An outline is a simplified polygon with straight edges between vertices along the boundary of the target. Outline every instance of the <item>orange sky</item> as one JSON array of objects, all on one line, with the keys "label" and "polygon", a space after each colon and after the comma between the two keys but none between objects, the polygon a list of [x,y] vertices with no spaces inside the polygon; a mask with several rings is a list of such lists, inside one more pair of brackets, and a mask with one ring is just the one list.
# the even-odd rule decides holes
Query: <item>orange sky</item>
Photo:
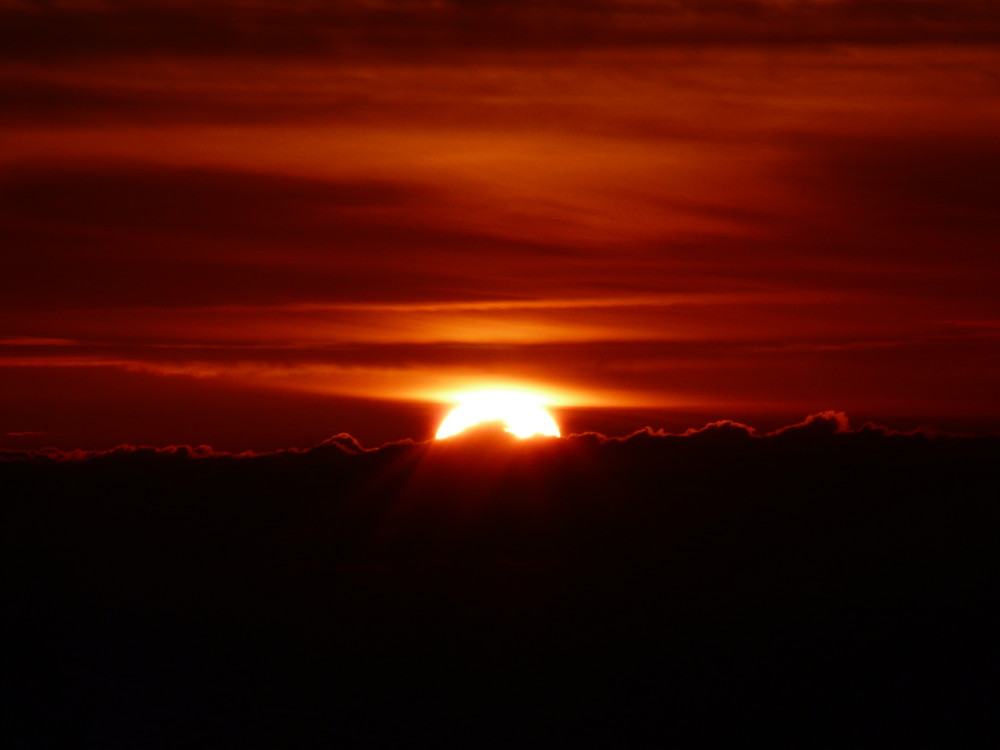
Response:
[{"label": "orange sky", "polygon": [[1000,234],[1000,8],[989,2],[716,1],[359,2],[0,1],[0,228],[4,269],[0,277],[0,441],[5,446],[102,447],[109,442],[212,442],[227,448],[276,447],[348,430],[369,442],[432,435],[443,393],[484,381],[535,385],[553,392],[577,429],[677,425],[694,418],[780,420],[830,408],[903,426],[919,424],[991,432],[999,428]]}]

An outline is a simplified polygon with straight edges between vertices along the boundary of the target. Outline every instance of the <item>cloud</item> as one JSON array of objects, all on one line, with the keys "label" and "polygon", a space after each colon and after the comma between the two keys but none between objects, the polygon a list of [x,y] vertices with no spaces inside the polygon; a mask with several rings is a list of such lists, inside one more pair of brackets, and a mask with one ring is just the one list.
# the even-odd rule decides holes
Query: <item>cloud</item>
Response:
[{"label": "cloud", "polygon": [[[237,455],[215,452],[210,446],[167,446],[163,447],[121,445],[105,450],[64,450],[56,448],[46,448],[27,450],[9,450],[0,452],[0,460],[37,462],[42,463],[72,463],[92,461],[119,460],[133,460],[137,462],[160,461],[183,461]],[[9,434],[39,435],[48,434],[43,432]]]},{"label": "cloud", "polygon": [[[5,424],[41,426],[75,443],[220,441],[219,432],[137,429],[136,414],[217,380],[248,406],[264,389],[309,395],[425,398],[497,372],[571,391],[581,405],[650,406],[684,412],[659,423],[675,427],[725,416],[769,428],[830,403],[860,417],[986,431],[997,420],[990,327],[945,323],[995,319],[996,254],[994,117],[996,45],[973,43],[993,33],[994,5],[979,3],[427,3],[171,3],[6,3],[0,33],[21,38],[1,47],[0,96],[7,104],[0,145],[0,227],[7,252],[0,288]],[[118,421],[100,432],[87,404],[52,406],[97,377],[113,381]],[[375,435],[331,408],[300,440],[313,442],[333,424],[372,441],[426,433],[426,424],[390,425]],[[300,438],[271,428],[282,419],[276,407],[249,447],[288,444]],[[228,424],[216,411],[230,401],[203,398],[203,423]],[[130,396],[155,380],[163,388],[150,400]],[[248,415],[229,434],[256,427]],[[644,424],[633,414],[620,431]]]},{"label": "cloud", "polygon": [[341,433],[324,440],[316,446],[310,449],[306,452],[321,451],[328,448],[334,448],[349,454],[357,455],[365,450],[357,440],[352,436],[346,433]]},{"label": "cloud", "polygon": [[[15,740],[125,740],[138,746],[179,744],[193,725],[217,738],[252,738],[270,745],[396,745],[399,737],[478,738],[513,747],[527,728],[546,745],[584,744],[606,730],[610,746],[657,746],[668,723],[672,737],[702,739],[717,725],[730,745],[754,729],[770,737],[790,726],[798,739],[821,725],[824,740],[868,736],[874,720],[897,737],[927,738],[928,728],[909,711],[884,711],[888,706],[933,705],[943,738],[966,726],[983,733],[993,726],[992,707],[982,702],[983,656],[994,642],[996,457],[1000,439],[906,436],[867,426],[851,430],[840,412],[824,412],[767,435],[728,420],[674,435],[645,430],[620,440],[593,434],[525,442],[484,435],[432,443],[400,443],[366,451],[343,433],[307,449],[242,455],[189,446],[0,454],[4,504],[5,601],[10,613]],[[741,717],[738,728],[713,723],[721,713]],[[39,720],[57,710],[61,722]]]},{"label": "cloud", "polygon": [[[406,436],[421,438],[431,434],[447,395],[502,376],[506,382],[550,391],[558,397],[559,421],[574,430],[595,429],[620,436],[647,424],[679,430],[727,415],[770,432],[819,404],[834,403],[865,421],[874,419],[907,426],[931,424],[947,430],[985,434],[996,430],[992,376],[981,365],[983,338],[965,339],[966,328],[941,327],[942,337],[893,342],[892,346],[840,341],[836,347],[806,340],[622,341],[551,341],[538,343],[409,341],[345,344],[302,342],[296,345],[184,343],[183,338],[206,335],[199,317],[131,314],[129,324],[144,325],[148,343],[97,341],[71,346],[7,346],[0,360],[0,382],[9,397],[4,406],[3,423],[56,432],[66,444],[99,447],[125,439],[154,444],[203,439],[230,447],[269,448],[316,440],[333,426],[353,432],[369,445]],[[276,316],[265,313],[224,317],[218,322],[221,334],[257,336]],[[111,318],[105,336],[120,335],[120,321]],[[315,317],[329,334],[337,317]],[[65,326],[63,317],[52,315],[50,332]],[[301,325],[307,317],[290,316],[288,332]],[[94,325],[81,312],[82,327]]]},{"label": "cloud", "polygon": [[[452,455],[513,450],[520,452],[539,449],[541,440],[558,453],[561,444],[588,443],[596,440],[598,444],[615,443],[624,445],[661,444],[665,447],[681,442],[689,442],[699,447],[758,443],[762,445],[806,441],[817,441],[830,444],[830,439],[837,436],[847,439],[876,436],[888,438],[900,436],[920,436],[928,439],[973,438],[928,428],[900,431],[869,422],[857,429],[851,429],[846,413],[838,411],[824,411],[807,417],[801,422],[761,434],[751,426],[730,420],[721,420],[677,433],[646,428],[624,436],[609,436],[593,432],[572,434],[562,438],[541,438],[525,441],[516,439],[506,432],[502,423],[481,425],[446,441],[419,442],[408,439],[366,448],[351,434],[341,432],[307,448],[292,447],[273,451],[219,451],[205,445],[195,446],[182,445],[161,447],[121,445],[105,450],[66,450],[50,447],[40,449],[8,450],[0,454],[0,460],[27,462],[85,462],[93,460],[160,461],[219,459],[253,460],[257,458],[294,460],[298,456],[357,456],[386,450],[394,455],[399,451],[422,455],[429,450],[448,450]],[[7,435],[44,435],[46,432],[20,432]]]},{"label": "cloud", "polygon": [[779,436],[792,437],[796,439],[813,437],[824,438],[834,435],[847,433],[851,432],[847,416],[844,412],[831,410],[808,416],[803,422],[785,427],[770,433],[771,436]]},{"label": "cloud", "polygon": [[[271,458],[283,456],[306,456],[359,455],[367,450],[350,434],[342,433],[326,439],[314,446],[304,449],[295,448],[273,451],[246,451],[236,452],[218,451],[209,446],[203,445],[196,446],[180,445],[159,447],[147,446],[120,445],[106,450],[65,450],[51,447],[25,450],[8,450],[0,452],[0,460],[48,463],[74,463],[94,461],[158,462],[163,461],[168,462],[213,459],[239,459],[244,460],[263,457]],[[13,432],[7,436],[32,436],[50,434],[45,432]]]},{"label": "cloud", "polygon": [[720,440],[739,441],[756,436],[756,430],[751,426],[730,420],[720,420],[708,424],[701,428],[691,428],[680,434],[682,437],[706,439],[711,440]]},{"label": "cloud", "polygon": [[[436,301],[479,293],[467,281],[478,276],[487,288],[501,272],[482,260],[488,254],[504,255],[511,270],[535,267],[547,259],[572,256],[566,248],[454,227],[426,217],[442,211],[442,188],[396,181],[321,179],[227,169],[166,167],[149,164],[62,165],[37,163],[8,165],[0,182],[5,209],[1,218],[8,232],[14,265],[5,276],[4,303],[7,307],[103,307],[291,303],[322,301],[425,300],[432,291]],[[77,282],[83,275],[91,280],[86,286]]]},{"label": "cloud", "polygon": [[440,59],[475,53],[545,52],[653,46],[793,45],[833,43],[896,44],[919,42],[989,43],[997,40],[1000,21],[994,4],[959,0],[918,0],[874,3],[850,1],[825,3],[736,0],[667,3],[551,0],[542,3],[422,2],[384,4],[375,2],[288,3],[226,2],[192,4],[163,1],[140,4],[33,5],[19,4],[2,7],[4,33],[1,46],[7,59],[36,60],[122,57],[127,55],[252,56],[338,59],[363,54],[415,59]]},{"label": "cloud", "polygon": [[[206,253],[218,259],[234,255],[217,246],[218,241],[240,245],[240,253],[252,258],[254,245],[283,243],[306,248],[337,241],[342,235],[356,233],[364,223],[363,210],[377,212],[433,200],[429,188],[371,179],[330,180],[223,169],[187,167],[167,167],[146,163],[94,164],[68,163],[7,163],[0,181],[0,192],[5,202],[4,219],[20,242],[37,242],[46,253],[69,256],[85,247],[93,251],[94,259],[122,254],[142,240],[149,256],[181,262]],[[71,248],[59,247],[67,235],[76,239]]]},{"label": "cloud", "polygon": [[[912,132],[837,134],[816,132],[800,138],[788,164],[786,178],[823,205],[790,221],[795,234],[816,233],[811,251],[844,260],[864,256],[871,258],[874,271],[878,265],[896,264],[914,274],[963,266],[982,268],[992,275],[997,269],[994,255],[990,250],[1000,229],[991,208],[1000,185],[995,176],[1000,166],[1000,154],[971,108],[963,138],[944,138],[933,123]],[[900,101],[899,110],[905,110],[907,103]]]},{"label": "cloud", "polygon": [[0,339],[0,346],[23,347],[72,346],[81,343],[75,340],[46,337],[5,337]]}]

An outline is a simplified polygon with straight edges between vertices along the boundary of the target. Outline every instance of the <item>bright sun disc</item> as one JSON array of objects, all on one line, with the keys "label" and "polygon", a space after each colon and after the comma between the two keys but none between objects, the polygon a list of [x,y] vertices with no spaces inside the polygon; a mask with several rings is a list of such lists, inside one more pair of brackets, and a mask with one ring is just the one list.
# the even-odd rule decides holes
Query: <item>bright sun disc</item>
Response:
[{"label": "bright sun disc", "polygon": [[502,421],[506,426],[506,431],[521,439],[535,435],[560,436],[560,430],[553,418],[541,405],[542,398],[529,393],[509,390],[484,390],[463,394],[459,398],[459,404],[442,422],[436,435],[437,439],[451,437],[481,422]]}]

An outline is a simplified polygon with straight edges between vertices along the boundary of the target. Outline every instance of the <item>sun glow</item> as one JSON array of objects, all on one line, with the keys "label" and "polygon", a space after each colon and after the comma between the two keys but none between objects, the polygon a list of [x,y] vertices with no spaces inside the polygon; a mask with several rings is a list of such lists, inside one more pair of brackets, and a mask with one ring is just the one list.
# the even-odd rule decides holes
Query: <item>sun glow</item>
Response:
[{"label": "sun glow", "polygon": [[543,398],[535,394],[513,390],[482,390],[461,394],[458,398],[459,403],[442,422],[436,434],[437,439],[450,437],[482,422],[502,421],[506,426],[505,430],[519,438],[525,438],[535,435],[560,436],[560,430],[554,419],[542,406]]}]

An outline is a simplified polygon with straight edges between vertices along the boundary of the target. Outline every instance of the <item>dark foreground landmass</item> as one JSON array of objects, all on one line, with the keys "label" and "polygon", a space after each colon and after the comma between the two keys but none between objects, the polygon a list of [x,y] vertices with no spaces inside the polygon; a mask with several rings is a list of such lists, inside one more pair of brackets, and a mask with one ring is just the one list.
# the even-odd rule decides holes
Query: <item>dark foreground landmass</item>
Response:
[{"label": "dark foreground landmass", "polygon": [[997,623],[995,601],[1000,439],[894,434],[874,427],[849,432],[834,414],[764,437],[725,423],[683,437],[641,433],[621,441],[589,435],[515,442],[489,430],[438,443],[396,444],[368,452],[344,435],[309,450],[242,457],[188,449],[119,449],[101,454],[6,454],[0,465],[5,511],[6,618],[13,626],[5,675],[7,747],[390,747],[626,748],[763,746],[805,748],[988,747],[996,742]]}]

